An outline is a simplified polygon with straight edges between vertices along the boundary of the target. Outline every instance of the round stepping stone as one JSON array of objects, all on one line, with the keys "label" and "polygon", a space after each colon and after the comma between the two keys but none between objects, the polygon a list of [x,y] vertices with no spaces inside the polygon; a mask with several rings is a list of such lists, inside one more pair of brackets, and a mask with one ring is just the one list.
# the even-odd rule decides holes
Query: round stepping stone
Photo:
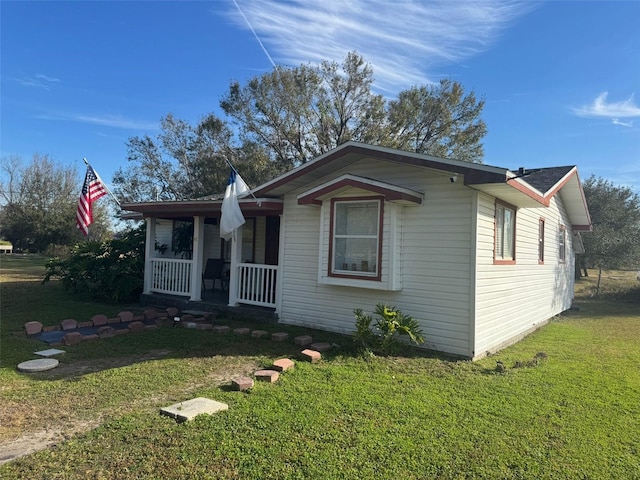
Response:
[{"label": "round stepping stone", "polygon": [[42,359],[38,359],[26,361],[18,364],[17,369],[23,372],[37,372],[46,371],[54,368],[58,366],[59,362],[57,359],[47,358]]}]

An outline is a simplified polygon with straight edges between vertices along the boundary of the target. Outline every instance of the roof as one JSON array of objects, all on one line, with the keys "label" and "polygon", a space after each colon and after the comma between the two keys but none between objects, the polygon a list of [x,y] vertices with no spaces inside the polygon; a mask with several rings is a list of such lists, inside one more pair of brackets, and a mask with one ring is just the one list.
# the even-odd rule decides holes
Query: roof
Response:
[{"label": "roof", "polygon": [[[557,194],[562,200],[574,230],[591,230],[591,222],[581,183],[575,166],[565,166],[513,171],[506,168],[442,158],[350,141],[252,190],[253,199],[241,199],[239,203],[245,215],[281,214],[284,195],[316,182],[343,168],[367,158],[414,166],[451,175],[456,178],[461,175],[464,185],[491,195],[517,207],[533,207],[548,206]],[[219,216],[222,202],[220,196],[210,196],[199,199],[175,202],[148,202],[122,205],[124,210],[138,211],[147,216],[157,216],[171,218],[187,215]],[[301,202],[317,203],[324,194],[348,184],[366,185],[368,189],[382,192],[390,198],[402,198],[417,202],[421,192],[404,191],[402,186],[395,186],[360,177],[348,176],[327,183],[319,190],[313,189],[302,195]]]}]

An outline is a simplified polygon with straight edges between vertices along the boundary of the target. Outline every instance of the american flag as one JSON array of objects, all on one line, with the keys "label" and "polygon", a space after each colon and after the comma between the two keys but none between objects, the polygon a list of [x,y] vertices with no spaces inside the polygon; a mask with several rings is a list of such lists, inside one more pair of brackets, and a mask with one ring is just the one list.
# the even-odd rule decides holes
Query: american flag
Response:
[{"label": "american flag", "polygon": [[88,234],[88,226],[93,223],[92,207],[92,203],[107,194],[107,189],[99,177],[90,165],[88,165],[86,174],[81,194],[79,198],[76,219],[77,226],[83,233],[86,237]]}]

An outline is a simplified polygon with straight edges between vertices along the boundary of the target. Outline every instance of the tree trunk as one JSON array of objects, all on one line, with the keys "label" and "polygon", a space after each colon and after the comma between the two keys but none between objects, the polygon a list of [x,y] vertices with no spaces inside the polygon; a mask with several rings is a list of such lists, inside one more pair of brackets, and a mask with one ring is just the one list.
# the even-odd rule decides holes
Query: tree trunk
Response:
[{"label": "tree trunk", "polygon": [[596,297],[599,296],[599,293],[601,281],[602,271],[602,267],[599,267],[598,272],[598,278],[597,282],[595,295]]}]

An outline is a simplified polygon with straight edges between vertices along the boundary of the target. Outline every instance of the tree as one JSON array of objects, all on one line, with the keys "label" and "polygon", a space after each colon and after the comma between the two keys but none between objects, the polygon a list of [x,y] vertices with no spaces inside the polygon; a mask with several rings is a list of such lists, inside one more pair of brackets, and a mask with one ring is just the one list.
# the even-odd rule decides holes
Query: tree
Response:
[{"label": "tree", "polygon": [[627,187],[615,185],[610,181],[592,176],[583,183],[583,187],[593,226],[593,231],[583,236],[585,251],[583,259],[584,264],[599,269],[599,276],[597,289],[599,289],[601,273],[603,269],[631,269],[640,267],[640,196]]},{"label": "tree", "polygon": [[[0,188],[2,203],[0,210],[0,235],[11,242],[17,250],[26,251],[43,252],[51,246],[58,245],[68,246],[83,238],[75,225],[77,204],[81,181],[75,168],[63,166],[55,162],[47,155],[35,154],[29,164],[25,165],[20,157],[15,156],[3,160],[1,173]],[[108,221],[105,209],[94,205],[94,223],[90,231],[91,238],[99,238],[108,232]]]}]

